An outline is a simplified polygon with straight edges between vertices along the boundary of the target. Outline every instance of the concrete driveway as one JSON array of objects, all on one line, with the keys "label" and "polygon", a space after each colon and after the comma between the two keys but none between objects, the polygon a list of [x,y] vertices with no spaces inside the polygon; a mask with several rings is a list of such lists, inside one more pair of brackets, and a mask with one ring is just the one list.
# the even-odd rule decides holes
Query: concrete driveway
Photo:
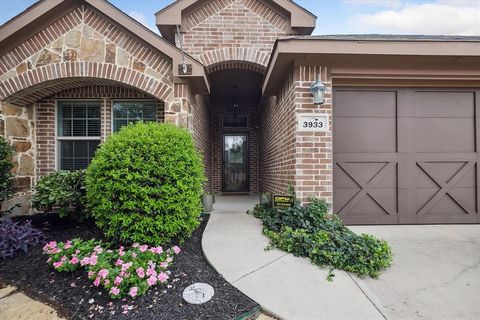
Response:
[{"label": "concrete driveway", "polygon": [[390,243],[394,253],[394,264],[378,280],[353,278],[354,280],[386,319],[480,319],[480,225],[428,225],[426,226],[374,226],[350,227],[357,233],[369,233],[385,239]]},{"label": "concrete driveway", "polygon": [[295,257],[280,250],[264,251],[268,241],[261,233],[261,221],[244,213],[256,203],[257,197],[218,197],[215,207],[203,236],[202,244],[205,255],[214,268],[228,281],[248,296],[259,303],[264,309],[282,319],[303,320],[332,319],[443,319],[447,320],[480,319],[480,225],[402,226],[350,227],[356,232],[373,234],[389,241],[394,253],[394,264],[377,279],[361,279],[342,271],[336,271],[333,282],[326,281],[327,271],[312,265],[308,259]]}]

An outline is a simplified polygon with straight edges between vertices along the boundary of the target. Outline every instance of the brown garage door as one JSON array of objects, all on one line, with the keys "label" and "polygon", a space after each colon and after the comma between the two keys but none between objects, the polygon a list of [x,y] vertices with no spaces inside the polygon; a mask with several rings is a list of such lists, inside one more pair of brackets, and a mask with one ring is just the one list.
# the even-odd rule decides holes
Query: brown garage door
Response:
[{"label": "brown garage door", "polygon": [[480,147],[480,91],[470,90],[384,89],[335,89],[334,97],[334,209],[347,224],[399,224],[444,223],[479,223],[479,191],[480,173],[477,167],[477,152]]}]

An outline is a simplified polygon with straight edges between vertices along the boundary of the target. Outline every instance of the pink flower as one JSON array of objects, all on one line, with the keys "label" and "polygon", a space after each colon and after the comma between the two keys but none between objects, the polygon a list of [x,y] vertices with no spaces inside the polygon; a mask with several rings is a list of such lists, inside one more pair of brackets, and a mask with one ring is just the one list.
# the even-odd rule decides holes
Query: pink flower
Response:
[{"label": "pink flower", "polygon": [[97,253],[101,253],[103,252],[103,248],[101,246],[97,245],[94,249],[95,252]]},{"label": "pink flower", "polygon": [[131,297],[135,297],[137,294],[138,289],[137,287],[134,287],[130,288],[129,294]]},{"label": "pink flower", "polygon": [[111,282],[107,279],[105,279],[104,282],[105,286],[108,286],[110,283]]},{"label": "pink flower", "polygon": [[76,264],[80,261],[79,260],[75,254],[70,261],[71,264]]},{"label": "pink flower", "polygon": [[102,278],[107,278],[105,277],[109,274],[109,270],[105,269],[101,269],[98,274],[98,276]]},{"label": "pink flower", "polygon": [[138,257],[137,256],[137,255],[134,251],[132,254],[133,259],[134,258]]},{"label": "pink flower", "polygon": [[166,260],[167,263],[169,263],[173,261],[173,258],[171,257],[167,257]]},{"label": "pink flower", "polygon": [[147,251],[148,247],[148,245],[141,245],[139,248],[140,252],[144,252]]},{"label": "pink flower", "polygon": [[89,276],[87,277],[91,277],[95,274],[94,273],[93,271],[88,271],[87,275]]},{"label": "pink flower", "polygon": [[140,247],[139,246],[139,244],[137,243],[135,243],[131,246],[134,248]]},{"label": "pink flower", "polygon": [[100,283],[100,277],[98,277],[94,280],[93,284],[98,287]]},{"label": "pink flower", "polygon": [[124,263],[121,268],[121,271],[126,271],[131,267],[133,263],[131,262],[127,263]]},{"label": "pink flower", "polygon": [[162,283],[164,283],[168,280],[169,276],[166,273],[162,272],[160,273],[159,273],[158,277],[158,281]]},{"label": "pink flower", "polygon": [[120,256],[124,256],[125,254],[125,252],[121,251],[119,253]]},{"label": "pink flower", "polygon": [[156,277],[157,276],[157,272],[155,271],[154,267],[149,267],[147,270],[146,274],[148,275],[146,276],[152,276]]},{"label": "pink flower", "polygon": [[117,276],[114,281],[115,286],[116,285],[120,285],[123,280],[120,276]]},{"label": "pink flower", "polygon": [[90,265],[92,265],[93,266],[97,264],[97,256],[95,254],[92,254],[91,258],[90,256]]},{"label": "pink flower", "polygon": [[110,291],[110,293],[112,293],[114,295],[118,295],[120,293],[120,289],[117,287],[113,286]]},{"label": "pink flower", "polygon": [[173,249],[173,251],[176,253],[174,254],[179,254],[181,250],[178,246],[174,246]]},{"label": "pink flower", "polygon": [[81,251],[78,249],[76,249],[75,251],[75,255],[76,253],[78,255]]},{"label": "pink flower", "polygon": [[160,265],[162,268],[167,268],[169,264],[167,263],[169,262],[161,262]]},{"label": "pink flower", "polygon": [[151,286],[155,285],[157,281],[156,277],[153,276],[147,279],[147,281],[148,285]]},{"label": "pink flower", "polygon": [[66,241],[68,242],[64,245],[64,249],[70,249],[72,247],[71,242],[72,241]]},{"label": "pink flower", "polygon": [[145,276],[145,272],[143,268],[141,267],[139,268],[137,268],[136,271],[137,275],[141,278],[144,278]]},{"label": "pink flower", "polygon": [[123,260],[119,259],[117,259],[117,261],[115,263],[116,266],[122,265],[123,264]]},{"label": "pink flower", "polygon": [[54,268],[58,268],[62,266],[63,265],[63,261],[57,261],[59,262],[55,262],[53,265]]}]

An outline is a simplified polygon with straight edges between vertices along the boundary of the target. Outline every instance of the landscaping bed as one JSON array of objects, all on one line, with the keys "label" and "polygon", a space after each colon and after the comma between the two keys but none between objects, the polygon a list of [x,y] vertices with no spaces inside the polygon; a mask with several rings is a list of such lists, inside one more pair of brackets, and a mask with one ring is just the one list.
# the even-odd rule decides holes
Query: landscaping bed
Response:
[{"label": "landscaping bed", "polygon": [[[19,254],[12,259],[0,260],[0,285],[12,284],[33,298],[51,305],[58,310],[59,315],[72,319],[236,319],[258,308],[257,304],[226,282],[204,259],[201,247],[201,239],[208,217],[203,217],[199,227],[188,240],[179,245],[182,250],[175,259],[170,269],[171,273],[167,285],[155,286],[144,295],[134,299],[122,299],[116,300],[109,297],[107,293],[99,287],[95,287],[82,269],[72,272],[58,272],[46,263],[47,257],[42,251],[42,246],[31,248],[27,254]],[[32,226],[42,230],[47,241],[64,241],[75,238],[90,239],[103,239],[103,233],[90,221],[79,223],[61,219],[53,215],[38,215],[33,217]],[[182,292],[186,287],[197,282],[209,283],[215,290],[215,296],[205,304],[197,305],[189,304],[182,299]],[[25,217],[20,217],[15,219],[24,221]]]}]

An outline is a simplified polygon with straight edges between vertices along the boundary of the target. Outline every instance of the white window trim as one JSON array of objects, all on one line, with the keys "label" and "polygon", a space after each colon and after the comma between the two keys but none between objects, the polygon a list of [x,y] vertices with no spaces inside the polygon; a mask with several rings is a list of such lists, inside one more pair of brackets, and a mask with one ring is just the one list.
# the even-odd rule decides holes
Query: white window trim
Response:
[{"label": "white window trim", "polygon": [[59,141],[76,140],[97,140],[101,141],[101,136],[84,137],[64,136],[58,136],[59,108],[59,103],[64,102],[78,102],[83,101],[96,102],[100,102],[100,122],[102,122],[101,117],[102,119],[102,112],[101,108],[103,103],[102,100],[96,99],[60,99],[55,101],[55,117],[54,121],[55,123],[54,127],[55,133],[55,156],[54,154],[55,160],[55,171],[60,170],[60,160]]}]

